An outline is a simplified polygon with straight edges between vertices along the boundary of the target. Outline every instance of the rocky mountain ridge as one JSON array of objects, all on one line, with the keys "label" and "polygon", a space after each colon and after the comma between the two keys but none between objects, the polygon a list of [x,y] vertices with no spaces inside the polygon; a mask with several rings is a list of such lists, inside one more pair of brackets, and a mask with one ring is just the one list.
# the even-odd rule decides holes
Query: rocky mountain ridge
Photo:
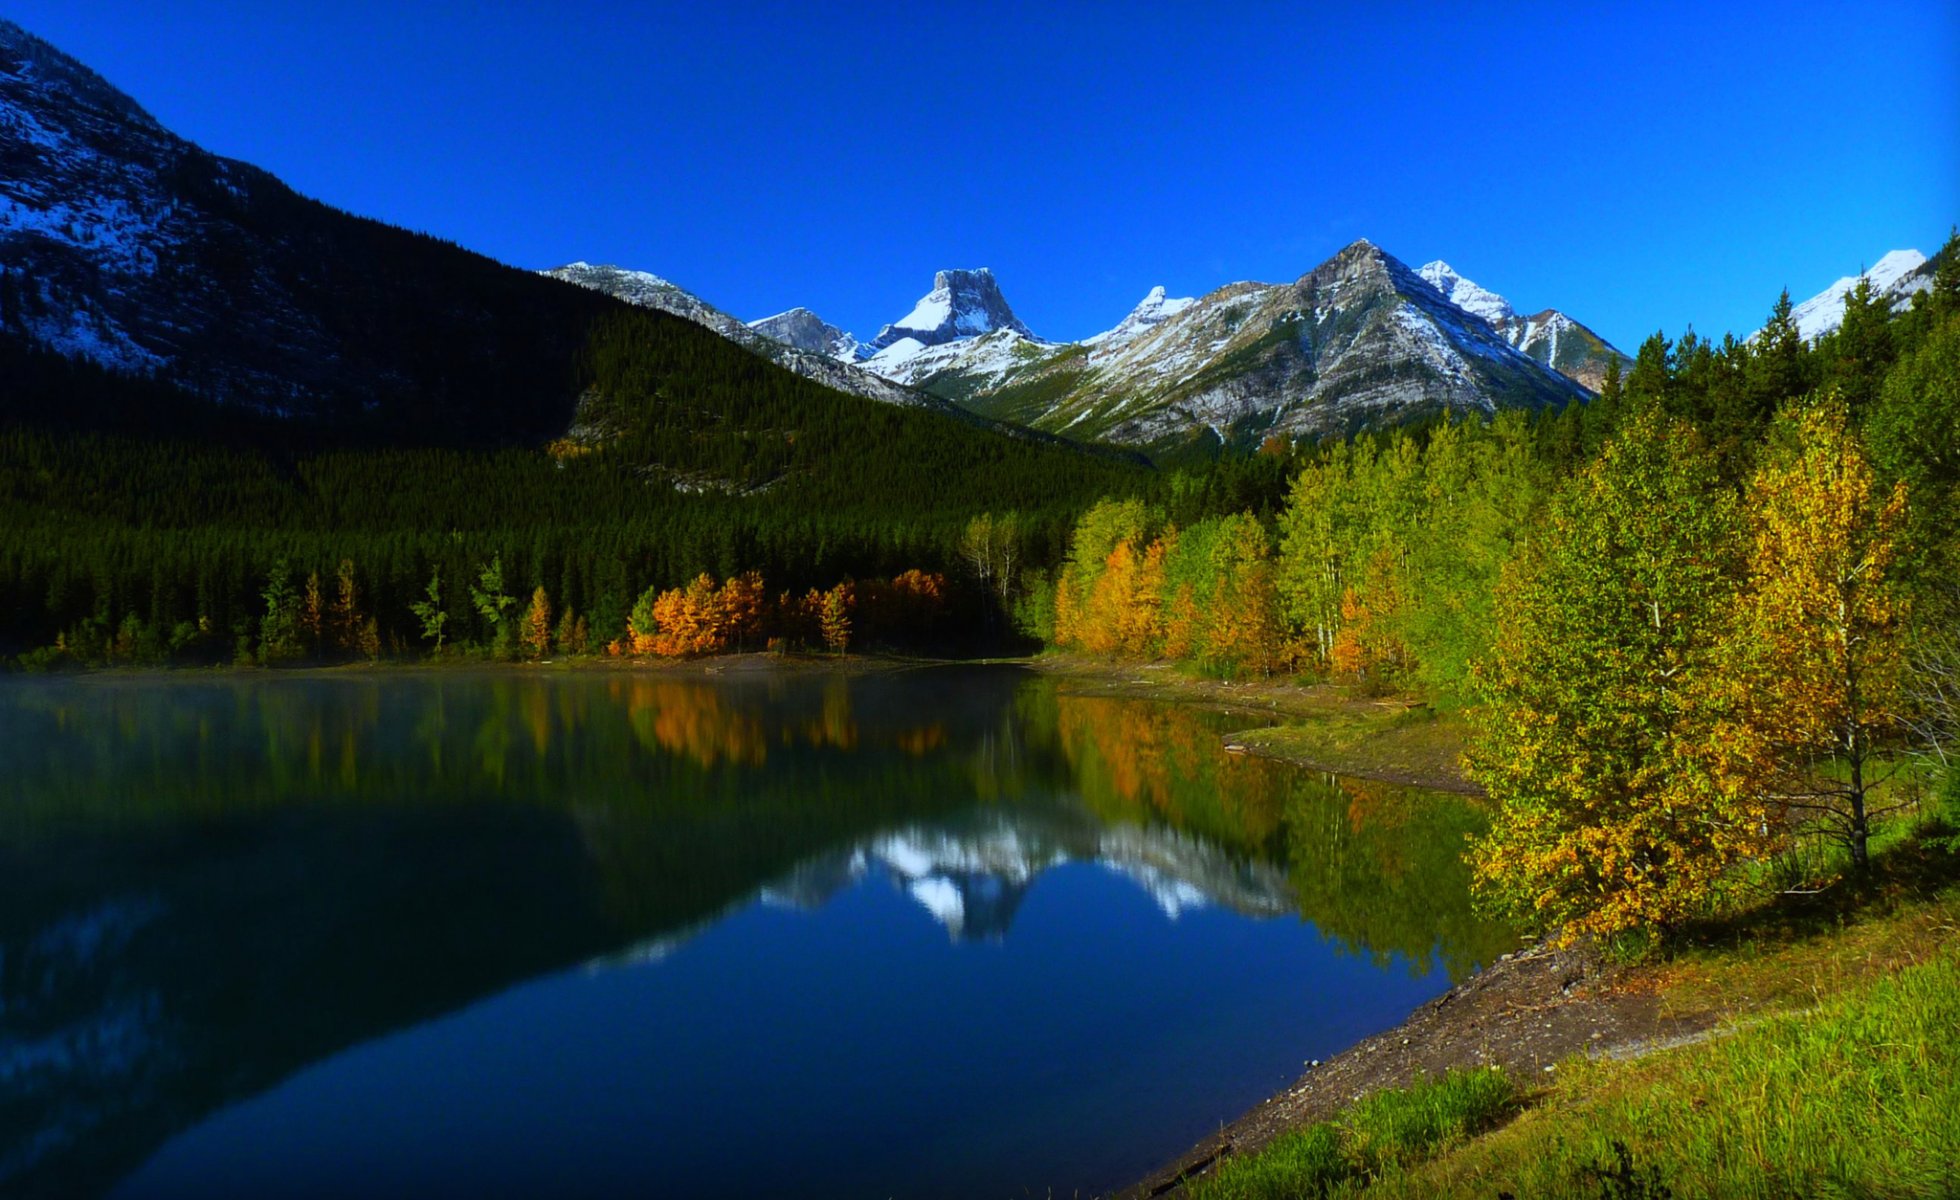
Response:
[{"label": "rocky mountain ridge", "polygon": [[[765,333],[711,305],[686,290],[650,272],[579,261],[539,273],[548,277],[575,284],[643,308],[650,308],[690,320],[795,373],[842,392],[889,403],[943,409],[941,401],[840,358],[826,348],[813,348]],[[802,333],[808,341],[808,328],[804,322],[794,321],[778,326],[793,334]]]},{"label": "rocky mountain ridge", "polygon": [[563,427],[575,399],[569,369],[591,323],[610,304],[429,237],[353,216],[300,195],[260,168],[211,154],[162,127],[136,103],[83,65],[8,21],[0,20],[0,339],[145,378],[231,412],[357,429],[380,437],[453,443],[500,442],[548,437]]},{"label": "rocky mountain ridge", "polygon": [[1632,365],[1631,357],[1611,346],[1602,336],[1560,311],[1549,308],[1528,316],[1519,315],[1505,298],[1460,275],[1446,263],[1438,259],[1418,268],[1418,273],[1460,308],[1484,319],[1501,336],[1519,351],[1596,392],[1602,386],[1609,361],[1618,360],[1624,370]]},{"label": "rocky mountain ridge", "polygon": [[1354,243],[1292,284],[1235,283],[1191,301],[1172,301],[1156,290],[1117,328],[1084,343],[1046,344],[1009,327],[913,353],[906,365],[909,381],[979,413],[1069,436],[1170,451],[1196,444],[1249,447],[1273,432],[1313,436],[1399,422],[1439,411],[1478,412],[1563,405],[1588,394],[1584,388],[1517,349],[1485,320],[1458,307],[1421,276],[1365,240]]},{"label": "rocky mountain ridge", "polygon": [[[1272,431],[1314,434],[1396,420],[1433,409],[1492,411],[1512,405],[1562,404],[1600,386],[1609,360],[1631,361],[1594,332],[1555,309],[1520,317],[1505,299],[1436,262],[1415,272],[1361,241],[1329,263],[1365,247],[1381,284],[1370,295],[1396,294],[1402,315],[1356,342],[1335,325],[1306,337],[1299,287],[1337,277],[1326,263],[1292,285],[1233,283],[1200,298],[1173,298],[1157,286],[1115,327],[1074,344],[1043,341],[1014,316],[990,270],[940,272],[913,311],[862,346],[864,369],[937,395],[980,414],[1072,437],[1167,449],[1192,439],[1237,445]],[[803,309],[799,331],[771,317],[778,336],[813,346],[855,340]],[[1284,325],[1301,334],[1312,350],[1284,351]],[[1379,377],[1370,389],[1356,383],[1364,372]]]}]

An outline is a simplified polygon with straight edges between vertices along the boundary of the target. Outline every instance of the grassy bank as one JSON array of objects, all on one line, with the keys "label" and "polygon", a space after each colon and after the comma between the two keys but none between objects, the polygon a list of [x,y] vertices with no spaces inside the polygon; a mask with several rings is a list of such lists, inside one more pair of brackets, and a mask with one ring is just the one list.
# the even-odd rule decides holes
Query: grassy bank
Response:
[{"label": "grassy bank", "polygon": [[1665,957],[1623,973],[1618,986],[1652,989],[1667,1006],[1725,1014],[1703,1039],[1630,1057],[1574,1055],[1535,1079],[1492,1071],[1454,1073],[1368,1098],[1323,1122],[1288,1133],[1256,1153],[1230,1159],[1188,1188],[1200,1198],[1367,1196],[1392,1197],[1677,1197],[1960,1196],[1960,856],[1931,841],[1910,838],[1886,853],[1874,878],[1813,897],[1781,897],[1727,922],[1688,932]]}]

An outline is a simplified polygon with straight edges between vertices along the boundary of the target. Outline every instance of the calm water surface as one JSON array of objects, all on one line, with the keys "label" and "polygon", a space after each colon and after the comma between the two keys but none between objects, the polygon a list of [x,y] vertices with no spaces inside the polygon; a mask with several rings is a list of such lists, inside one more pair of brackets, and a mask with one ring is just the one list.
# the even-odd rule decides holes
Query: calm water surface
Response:
[{"label": "calm water surface", "polygon": [[1127,1183],[1355,1039],[1388,1026],[1510,943],[1506,932],[1470,917],[1458,851],[1477,814],[1455,797],[1323,776],[1222,752],[1220,732],[1245,723],[1187,707],[1073,695],[1052,680],[1007,668],[940,668],[866,677],[752,674],[689,680],[626,675],[422,674],[7,681],[0,685],[0,1194],[63,1196],[1068,1196]]}]

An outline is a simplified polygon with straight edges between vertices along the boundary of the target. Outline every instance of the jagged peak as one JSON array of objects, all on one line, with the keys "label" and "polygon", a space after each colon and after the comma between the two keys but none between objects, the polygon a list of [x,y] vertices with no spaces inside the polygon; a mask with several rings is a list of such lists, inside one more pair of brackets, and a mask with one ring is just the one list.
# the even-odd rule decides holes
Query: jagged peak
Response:
[{"label": "jagged peak", "polygon": [[935,290],[943,288],[956,288],[964,284],[972,284],[980,286],[997,286],[993,272],[987,266],[970,269],[946,269],[935,272],[934,281]]},{"label": "jagged peak", "polygon": [[1149,329],[1187,309],[1197,302],[1194,298],[1170,298],[1164,285],[1155,285],[1116,327],[1084,340],[1085,345],[1106,348],[1127,344]]},{"label": "jagged peak", "polygon": [[868,347],[874,354],[908,337],[926,347],[1008,329],[1034,341],[1034,334],[1018,319],[1002,294],[991,268],[946,269],[935,272],[933,290],[919,300],[907,315],[884,327]]}]

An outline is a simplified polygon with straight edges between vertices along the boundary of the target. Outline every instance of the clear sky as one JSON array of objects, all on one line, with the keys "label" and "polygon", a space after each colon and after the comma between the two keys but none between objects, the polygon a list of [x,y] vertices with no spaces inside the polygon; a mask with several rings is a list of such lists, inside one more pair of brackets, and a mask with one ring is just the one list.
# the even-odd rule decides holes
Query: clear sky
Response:
[{"label": "clear sky", "polygon": [[658,4],[597,0],[6,0],[4,14],[86,62],[180,133],[214,151],[265,166],[305,193],[533,268],[579,259],[651,269],[745,319],[803,304],[862,337],[906,313],[940,267],[992,266],[1016,311],[1042,336],[1075,339],[1114,325],[1152,284],[1195,295],[1234,279],[1290,280],[1362,235],[1413,265],[1438,257],[1527,310],[1558,306],[1630,351],[1653,329],[1753,330],[1784,285],[1799,300],[1897,247],[1933,252],[1960,215],[1960,5],[1953,1],[1759,4],[1106,4]]}]

